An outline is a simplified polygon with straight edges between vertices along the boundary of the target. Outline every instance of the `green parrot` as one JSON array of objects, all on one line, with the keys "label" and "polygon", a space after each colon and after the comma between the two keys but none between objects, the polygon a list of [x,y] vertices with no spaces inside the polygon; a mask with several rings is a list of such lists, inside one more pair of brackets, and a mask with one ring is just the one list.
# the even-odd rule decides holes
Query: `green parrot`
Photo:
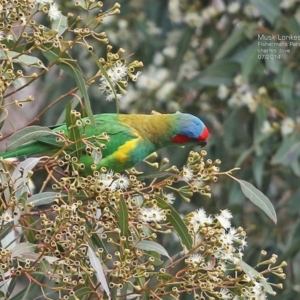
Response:
[{"label": "green parrot", "polygon": [[[201,120],[193,115],[182,113],[177,113],[173,114],[154,114],[150,115],[134,114],[129,115],[121,114],[100,114],[94,116],[96,127],[92,125],[88,118],[81,118],[81,124],[89,124],[79,126],[80,135],[90,143],[97,146],[104,131],[108,136],[107,140],[101,138],[101,143],[106,145],[101,151],[103,157],[96,164],[98,170],[103,167],[116,172],[120,172],[132,167],[137,163],[143,160],[152,153],[162,148],[170,146],[191,144],[204,146],[209,136],[209,132],[207,128]],[[14,157],[33,156],[51,156],[60,152],[61,159],[66,153],[76,157],[76,145],[72,144],[65,149],[64,154],[60,150],[65,146],[64,142],[57,139],[58,135],[51,135],[39,136],[33,141],[23,145],[14,150],[0,154],[3,159]],[[91,167],[95,161],[84,145],[78,161],[86,166],[82,173],[88,174],[92,173]],[[53,128],[53,133],[62,133],[68,137],[68,130],[66,124]],[[79,146],[82,147],[82,141]]]}]

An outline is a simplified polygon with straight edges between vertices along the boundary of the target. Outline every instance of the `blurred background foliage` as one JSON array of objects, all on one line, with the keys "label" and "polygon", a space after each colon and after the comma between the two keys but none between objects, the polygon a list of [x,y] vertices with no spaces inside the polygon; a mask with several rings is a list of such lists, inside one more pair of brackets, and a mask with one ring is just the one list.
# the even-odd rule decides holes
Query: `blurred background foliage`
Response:
[{"label": "blurred background foliage", "polygon": [[[271,199],[278,215],[278,224],[274,225],[266,215],[244,198],[237,183],[225,177],[213,185],[212,198],[199,197],[192,199],[192,204],[176,201],[174,207],[186,214],[191,208],[204,207],[210,214],[228,208],[233,212],[236,225],[245,227],[248,237],[248,246],[244,260],[254,265],[261,249],[278,254],[280,260],[288,260],[287,277],[284,283],[284,289],[271,299],[298,299],[300,295],[300,217],[299,161],[300,147],[299,131],[300,127],[300,102],[299,53],[300,45],[275,45],[259,45],[258,35],[275,36],[276,40],[265,42],[280,43],[278,37],[300,36],[300,3],[296,0],[258,0],[232,1],[218,0],[206,1],[184,0],[154,0],[148,1],[136,0],[118,1],[121,5],[121,15],[108,17],[102,26],[115,50],[121,47],[125,49],[126,60],[142,60],[144,66],[137,82],[129,85],[127,93],[120,103],[120,112],[125,113],[149,113],[153,110],[163,113],[186,112],[199,116],[208,126],[212,135],[206,147],[209,158],[222,160],[221,171],[237,167],[241,168],[234,175],[252,183]],[[71,79],[54,68],[25,92],[35,96],[35,101],[24,106],[21,118],[10,113],[14,127],[6,126],[4,134],[28,124],[37,114],[74,85]],[[115,112],[115,102],[105,102],[105,96],[100,94],[97,83],[88,88],[93,113]],[[98,68],[87,52],[74,47],[71,56],[76,58],[84,73],[91,76],[96,73]],[[70,98],[66,98],[47,111],[36,124],[51,125],[56,123]],[[183,165],[189,149],[167,149],[160,153],[161,157],[168,156],[173,164]],[[59,7],[65,15],[70,9],[67,1],[60,1]],[[168,249],[172,249],[172,240],[162,237],[162,245]],[[103,47],[98,48],[94,39],[93,49],[100,58]],[[103,1],[104,9],[113,5],[115,1]],[[72,7],[72,13],[76,14],[76,10]]]}]

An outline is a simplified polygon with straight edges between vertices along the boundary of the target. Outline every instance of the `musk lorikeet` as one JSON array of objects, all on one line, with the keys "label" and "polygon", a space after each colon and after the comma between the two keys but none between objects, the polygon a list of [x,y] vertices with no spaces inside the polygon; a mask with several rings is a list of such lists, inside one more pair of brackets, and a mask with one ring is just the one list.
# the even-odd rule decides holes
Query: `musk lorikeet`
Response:
[{"label": "musk lorikeet", "polygon": [[[97,126],[95,127],[90,123],[88,118],[79,119],[88,125],[78,127],[82,138],[79,143],[82,148],[82,152],[79,158],[79,163],[85,164],[84,174],[92,173],[90,166],[94,163],[94,159],[86,152],[86,143],[82,143],[82,139],[97,146],[101,143],[105,144],[105,148],[101,150],[102,154],[102,158],[97,162],[97,169],[104,167],[115,172],[119,172],[132,167],[152,153],[163,147],[178,145],[186,145],[191,144],[204,146],[209,136],[208,130],[202,121],[193,115],[182,113],[174,114],[155,114],[151,115],[133,114],[129,115],[121,114],[103,114],[95,115],[95,122]],[[51,134],[50,135],[40,136],[33,141],[22,146],[14,150],[0,154],[3,159],[13,157],[34,156],[52,156],[59,152],[62,159],[66,153],[76,157],[76,145],[71,143],[66,147],[65,141],[59,141],[57,135]],[[53,133],[62,133],[68,137],[68,130],[65,123],[53,129]],[[98,139],[104,131],[108,136],[108,140]],[[65,146],[64,152],[60,151]]]}]

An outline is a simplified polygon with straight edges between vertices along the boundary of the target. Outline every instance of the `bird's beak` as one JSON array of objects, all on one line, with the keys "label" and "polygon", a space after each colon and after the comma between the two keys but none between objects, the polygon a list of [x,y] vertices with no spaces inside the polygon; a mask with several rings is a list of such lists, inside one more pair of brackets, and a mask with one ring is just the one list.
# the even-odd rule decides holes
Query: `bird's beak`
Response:
[{"label": "bird's beak", "polygon": [[203,142],[199,142],[198,145],[201,147],[205,147],[207,143],[206,141],[201,141]]}]

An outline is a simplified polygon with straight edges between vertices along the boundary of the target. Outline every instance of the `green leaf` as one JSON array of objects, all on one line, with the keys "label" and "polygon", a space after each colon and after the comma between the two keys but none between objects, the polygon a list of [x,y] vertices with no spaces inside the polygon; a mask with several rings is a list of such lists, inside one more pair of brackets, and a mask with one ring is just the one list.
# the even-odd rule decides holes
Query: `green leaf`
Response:
[{"label": "green leaf", "polygon": [[[99,236],[99,233],[101,233],[101,231],[93,233],[92,233],[91,237],[89,241],[90,246],[92,246],[96,249],[101,248],[103,249],[103,255],[104,257],[109,253],[105,246],[105,245]],[[85,224],[85,225],[87,228],[87,230],[91,230],[89,231],[94,232],[93,227],[90,222],[86,221]]]},{"label": "green leaf", "polygon": [[184,222],[176,210],[162,199],[157,197],[156,199],[157,201],[158,206],[163,209],[169,209],[171,213],[167,215],[167,219],[171,224],[181,240],[182,244],[184,244],[188,251],[189,250],[191,249],[193,244],[192,239]]},{"label": "green leaf", "polygon": [[30,255],[30,253],[34,253],[35,249],[36,251],[37,245],[35,244],[24,242],[23,242],[18,244],[12,249],[11,250],[12,254],[10,255],[13,257],[23,258],[27,258],[27,255]]},{"label": "green leaf", "polygon": [[2,241],[10,232],[11,232],[13,227],[13,223],[7,223],[3,225],[2,225],[0,233],[0,237]]},{"label": "green leaf", "polygon": [[[20,225],[24,228],[25,228],[29,230],[24,230],[23,236],[24,234],[24,239],[28,242],[33,244],[35,243],[36,245],[36,233],[37,227],[36,220],[32,215],[28,214],[25,213],[19,220]],[[25,211],[29,211],[28,207]],[[24,207],[26,207],[25,205]]]},{"label": "green leaf", "polygon": [[265,161],[266,161],[266,157],[264,156],[256,156],[253,161],[252,165],[253,175],[256,183],[258,187],[261,187],[262,185],[263,174]]},{"label": "green leaf", "polygon": [[300,142],[295,142],[286,154],[290,163],[291,168],[292,167],[299,163],[298,160],[300,153]]},{"label": "green leaf", "polygon": [[242,63],[241,64],[241,69],[243,77],[244,77],[248,80],[249,80],[249,76],[253,74],[257,69],[259,64],[261,64],[261,60],[257,59],[258,48],[258,44],[256,40],[255,42],[248,46],[245,51],[244,54],[244,58]]},{"label": "green leaf", "polygon": [[251,184],[248,182],[240,179],[236,180],[238,181],[241,187],[242,191],[247,198],[256,205],[270,217],[274,222],[275,223],[277,223],[277,218],[275,210],[271,202],[264,194]]},{"label": "green leaf", "polygon": [[255,137],[254,143],[253,145],[244,151],[243,151],[237,160],[235,164],[235,167],[240,167],[241,165],[244,161],[255,149],[259,144],[268,138],[273,134],[270,132],[268,133],[260,134],[256,139]]},{"label": "green leaf", "polygon": [[57,193],[53,192],[42,192],[44,193],[40,193],[32,195],[27,201],[29,203],[31,203],[36,207],[43,205],[52,204],[57,195]]},{"label": "green leaf", "polygon": [[108,296],[110,296],[110,291],[107,280],[106,279],[103,268],[100,262],[98,257],[96,255],[93,250],[89,245],[87,254],[90,260],[90,262],[92,266],[96,272],[97,278],[99,283],[101,283],[101,288],[103,288]]},{"label": "green leaf", "polygon": [[[26,300],[30,297],[27,296],[30,295],[30,290],[34,288],[35,286],[35,284],[31,281],[30,280],[27,284],[27,288],[25,285],[25,288],[23,290],[13,297],[9,298],[11,300]],[[36,277],[35,280],[37,280]]]},{"label": "green leaf", "polygon": [[4,108],[2,107],[0,110],[0,130],[1,130],[8,116],[8,111]]},{"label": "green leaf", "polygon": [[[13,277],[6,281],[4,281],[4,288],[8,280],[9,284],[7,292],[7,295],[11,295],[13,292],[15,288],[16,284],[19,280],[17,279],[20,279],[16,276],[17,277]],[[5,278],[5,276],[2,277]],[[10,300],[12,299],[10,298],[9,298]],[[3,288],[2,289],[3,291]]]},{"label": "green leaf", "polygon": [[[0,276],[3,278],[1,284],[1,293],[3,293],[5,295],[10,295],[10,294],[14,288],[16,283],[16,277],[7,276],[9,273],[9,271],[5,272],[1,269],[0,270]],[[0,299],[7,299],[9,298],[5,298],[7,297],[2,298],[0,294]]]},{"label": "green leaf", "polygon": [[39,261],[39,263],[40,269],[43,274],[48,274],[49,272],[50,270],[51,272],[51,266],[49,262],[45,259],[43,257],[43,259]]},{"label": "green leaf", "polygon": [[[283,65],[282,59],[265,59],[264,61],[267,68],[268,69],[276,74],[281,74],[284,63]],[[278,43],[267,43],[267,45],[265,46],[258,46],[262,49],[264,49],[267,51],[264,53],[274,53],[275,50],[278,55],[280,49],[285,49],[285,47],[281,47],[277,45],[276,45]],[[272,44],[276,44],[275,45],[270,45]]]},{"label": "green leaf", "polygon": [[296,35],[298,35],[300,30],[300,26],[296,18],[297,15],[295,14],[294,16],[292,15],[281,16],[282,23],[283,27],[287,30],[289,34]]},{"label": "green leaf", "polygon": [[[173,72],[177,74],[178,73],[181,66],[185,63],[184,59],[187,52],[190,48],[191,41],[194,36],[195,32],[195,28],[188,26],[186,26],[182,32],[180,37],[178,40],[176,47],[178,49],[177,54],[173,62],[173,67],[172,65]],[[151,35],[148,33],[148,37],[151,42]],[[145,32],[149,32],[147,28],[146,28]],[[147,27],[147,24],[145,24],[145,27]],[[149,45],[151,48],[152,46]]]},{"label": "green leaf", "polygon": [[68,28],[68,24],[67,22],[68,18],[66,16],[62,15],[60,17],[52,22],[52,30],[56,30],[58,32],[57,35],[57,36],[61,36],[66,30]]},{"label": "green leaf", "polygon": [[[79,99],[83,98],[81,94],[79,90],[70,101],[71,109],[75,109],[76,107],[79,103]],[[57,117],[56,125],[60,125],[65,122],[66,122],[66,113],[67,112],[63,111],[62,112],[58,118]]]},{"label": "green leaf", "polygon": [[122,198],[119,203],[120,207],[120,210],[118,214],[118,220],[121,231],[122,236],[124,236],[128,237],[128,225],[129,227],[128,220],[128,212],[125,200]]},{"label": "green leaf", "polygon": [[89,118],[92,124],[96,127],[95,120],[91,108],[91,106],[87,91],[86,85],[84,79],[83,73],[76,61],[72,57],[66,53],[61,53],[61,50],[53,47],[49,44],[48,46],[44,45],[43,48],[44,49],[43,54],[49,61],[55,64],[59,67],[69,75],[74,78],[81,93],[83,97],[86,111]]},{"label": "green leaf", "polygon": [[240,266],[245,273],[252,279],[255,279],[259,281],[263,286],[266,292],[270,294],[273,294],[273,290],[271,286],[266,280],[265,278],[261,277],[260,273],[252,267],[240,259],[238,259],[235,263]]},{"label": "green leaf", "polygon": [[37,164],[40,160],[40,157],[30,157],[18,164],[18,165],[13,172],[11,176],[11,177],[14,181],[14,188],[17,189],[20,185],[24,184],[24,180],[27,180],[28,172],[32,170]]},{"label": "green leaf", "polygon": [[23,64],[30,67],[31,66],[47,69],[40,59],[30,55],[21,54],[17,52],[13,51],[6,51],[0,50],[0,60],[2,60],[11,59],[13,62]]},{"label": "green leaf", "polygon": [[[145,286],[146,282],[145,278],[143,277],[137,277],[137,281],[138,285],[142,287]],[[149,292],[147,289],[141,292],[142,298],[144,300],[149,300]]]},{"label": "green leaf", "polygon": [[210,66],[195,79],[196,81],[202,85],[207,86],[218,86],[221,84],[229,85],[233,83],[233,78],[240,70],[240,64],[231,60],[219,60],[215,62]]},{"label": "green leaf", "polygon": [[285,138],[282,144],[277,151],[271,161],[272,165],[280,164],[284,166],[289,166],[297,176],[300,176],[300,166],[299,162],[300,150],[300,142],[296,140],[294,136],[290,136]]},{"label": "green leaf", "polygon": [[150,241],[143,240],[139,242],[134,246],[137,248],[148,251],[153,251],[159,253],[159,254],[167,257],[170,259],[171,259],[167,251],[164,247],[159,244],[155,242],[151,241]]},{"label": "green leaf", "polygon": [[38,126],[30,126],[25,128],[18,131],[9,137],[7,144],[7,151],[13,150],[23,145],[23,144],[33,140],[37,137],[51,134],[55,134],[49,128]]},{"label": "green leaf", "polygon": [[288,66],[283,70],[281,80],[281,85],[280,89],[282,94],[285,99],[289,99],[292,95],[292,91],[294,79],[294,77],[292,69]]},{"label": "green leaf", "polygon": [[91,156],[93,159],[94,164],[95,164],[97,165],[102,158],[103,156],[102,157],[102,152],[100,151],[101,152],[95,151],[93,148],[91,155]]},{"label": "green leaf", "polygon": [[231,51],[236,49],[239,45],[241,45],[245,38],[244,32],[246,24],[242,24],[241,26],[236,28],[233,32],[226,40],[222,45],[219,50],[215,58],[217,60],[221,59],[227,56]]},{"label": "green leaf", "polygon": [[90,300],[92,296],[91,295],[95,292],[89,287],[83,287],[76,290],[75,294],[78,300],[79,299],[89,299],[90,296]]},{"label": "green leaf", "polygon": [[282,142],[280,146],[278,148],[271,160],[271,164],[273,165],[280,164],[286,166],[288,166],[290,163],[289,159],[290,155],[289,153],[293,147],[293,146],[298,144],[298,141],[296,136],[289,135],[284,137]]},{"label": "green leaf", "polygon": [[263,16],[273,25],[278,17],[280,16],[280,12],[278,8],[278,6],[271,1],[269,0],[251,0],[252,4],[256,7],[262,16]]}]

